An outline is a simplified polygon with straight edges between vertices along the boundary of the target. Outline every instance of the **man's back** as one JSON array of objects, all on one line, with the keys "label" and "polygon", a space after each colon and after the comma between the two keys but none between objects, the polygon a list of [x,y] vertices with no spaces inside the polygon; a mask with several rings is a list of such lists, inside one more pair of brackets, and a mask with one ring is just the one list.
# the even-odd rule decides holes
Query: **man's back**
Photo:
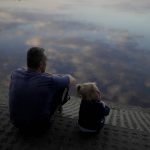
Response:
[{"label": "man's back", "polygon": [[11,77],[11,81],[9,95],[9,99],[10,117],[11,121],[17,126],[27,126],[33,123],[43,122],[46,120],[48,120],[53,106],[54,100],[54,96],[58,90],[59,90],[68,86],[69,84],[69,79],[67,76],[61,77],[55,76],[51,76],[45,73],[41,73],[36,71],[28,71],[24,69],[17,69],[12,73]]}]

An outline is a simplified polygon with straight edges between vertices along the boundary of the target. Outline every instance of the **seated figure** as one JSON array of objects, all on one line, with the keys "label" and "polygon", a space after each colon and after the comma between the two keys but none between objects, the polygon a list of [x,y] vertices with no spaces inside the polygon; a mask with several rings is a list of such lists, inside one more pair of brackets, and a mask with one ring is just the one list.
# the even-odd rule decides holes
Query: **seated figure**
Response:
[{"label": "seated figure", "polygon": [[37,128],[38,128],[38,130],[43,128],[44,130],[48,125],[49,127],[50,120],[54,113],[60,106],[62,104],[66,102],[68,97],[68,92],[67,90],[64,94],[65,89],[69,89],[70,86],[75,84],[75,78],[70,75],[62,75],[50,74],[45,72],[46,69],[47,59],[44,48],[34,47],[33,47],[28,50],[27,55],[27,69],[21,68],[17,69],[12,72],[11,77],[9,92],[9,103],[10,119],[13,124],[18,128],[22,130],[30,130],[31,128],[31,131]]},{"label": "seated figure", "polygon": [[83,132],[93,133],[97,132],[104,126],[105,120],[105,116],[109,115],[110,109],[101,99],[101,95],[100,91],[94,82],[88,82],[90,83],[77,84],[77,91],[79,95],[80,95],[82,100],[81,101],[79,113],[79,118],[78,122],[80,130]]}]

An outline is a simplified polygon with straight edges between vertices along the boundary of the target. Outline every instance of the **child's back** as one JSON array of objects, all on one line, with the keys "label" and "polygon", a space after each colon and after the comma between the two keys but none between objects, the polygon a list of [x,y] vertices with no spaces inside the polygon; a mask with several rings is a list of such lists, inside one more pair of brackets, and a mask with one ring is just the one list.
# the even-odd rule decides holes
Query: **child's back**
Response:
[{"label": "child's back", "polygon": [[[85,84],[81,84],[76,88],[78,89],[78,93],[82,96],[82,100],[80,105],[79,116],[79,121],[78,121],[81,131],[90,132],[95,132],[99,130],[99,129],[103,127],[105,119],[105,115],[106,116],[108,115],[110,110],[108,106],[104,105],[106,104],[100,100],[100,95],[99,97],[96,93],[94,100],[93,92],[95,91],[91,91],[92,92],[90,96],[90,91],[92,88],[92,87],[97,90],[96,92],[98,92],[98,89],[95,84],[96,83],[83,83]],[[84,95],[86,95],[87,92],[88,94],[88,98]],[[90,97],[92,94],[92,99],[90,99]]]}]

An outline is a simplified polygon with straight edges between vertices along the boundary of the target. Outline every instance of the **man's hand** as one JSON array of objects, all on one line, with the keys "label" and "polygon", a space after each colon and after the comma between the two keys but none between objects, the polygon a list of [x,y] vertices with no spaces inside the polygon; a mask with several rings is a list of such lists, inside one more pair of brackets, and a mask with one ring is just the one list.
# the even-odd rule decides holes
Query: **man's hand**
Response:
[{"label": "man's hand", "polygon": [[70,86],[72,86],[76,84],[76,80],[72,75],[68,74],[67,76],[69,77],[70,82]]}]

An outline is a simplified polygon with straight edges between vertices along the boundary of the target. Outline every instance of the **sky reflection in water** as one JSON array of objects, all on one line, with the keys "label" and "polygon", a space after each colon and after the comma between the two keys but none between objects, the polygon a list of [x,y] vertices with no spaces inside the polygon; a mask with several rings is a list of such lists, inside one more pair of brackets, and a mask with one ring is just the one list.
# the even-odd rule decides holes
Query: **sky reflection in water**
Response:
[{"label": "sky reflection in water", "polygon": [[141,1],[137,0],[130,1],[116,0],[112,1],[96,0],[75,0],[65,0],[61,1],[57,0],[54,1],[50,0],[24,0],[20,1],[14,0],[2,0],[0,3],[0,66],[1,69],[0,74],[0,89],[1,101],[4,101],[7,92],[9,80],[9,75],[12,70],[26,64],[26,50],[32,46],[39,46],[45,48],[47,51],[49,62],[47,70],[54,73],[71,73],[79,80],[77,82],[96,81],[103,93],[104,98],[123,104],[127,104],[150,107],[150,73],[149,69],[150,59],[149,61],[150,53],[150,32],[149,28],[150,20],[150,3],[146,0]]}]

